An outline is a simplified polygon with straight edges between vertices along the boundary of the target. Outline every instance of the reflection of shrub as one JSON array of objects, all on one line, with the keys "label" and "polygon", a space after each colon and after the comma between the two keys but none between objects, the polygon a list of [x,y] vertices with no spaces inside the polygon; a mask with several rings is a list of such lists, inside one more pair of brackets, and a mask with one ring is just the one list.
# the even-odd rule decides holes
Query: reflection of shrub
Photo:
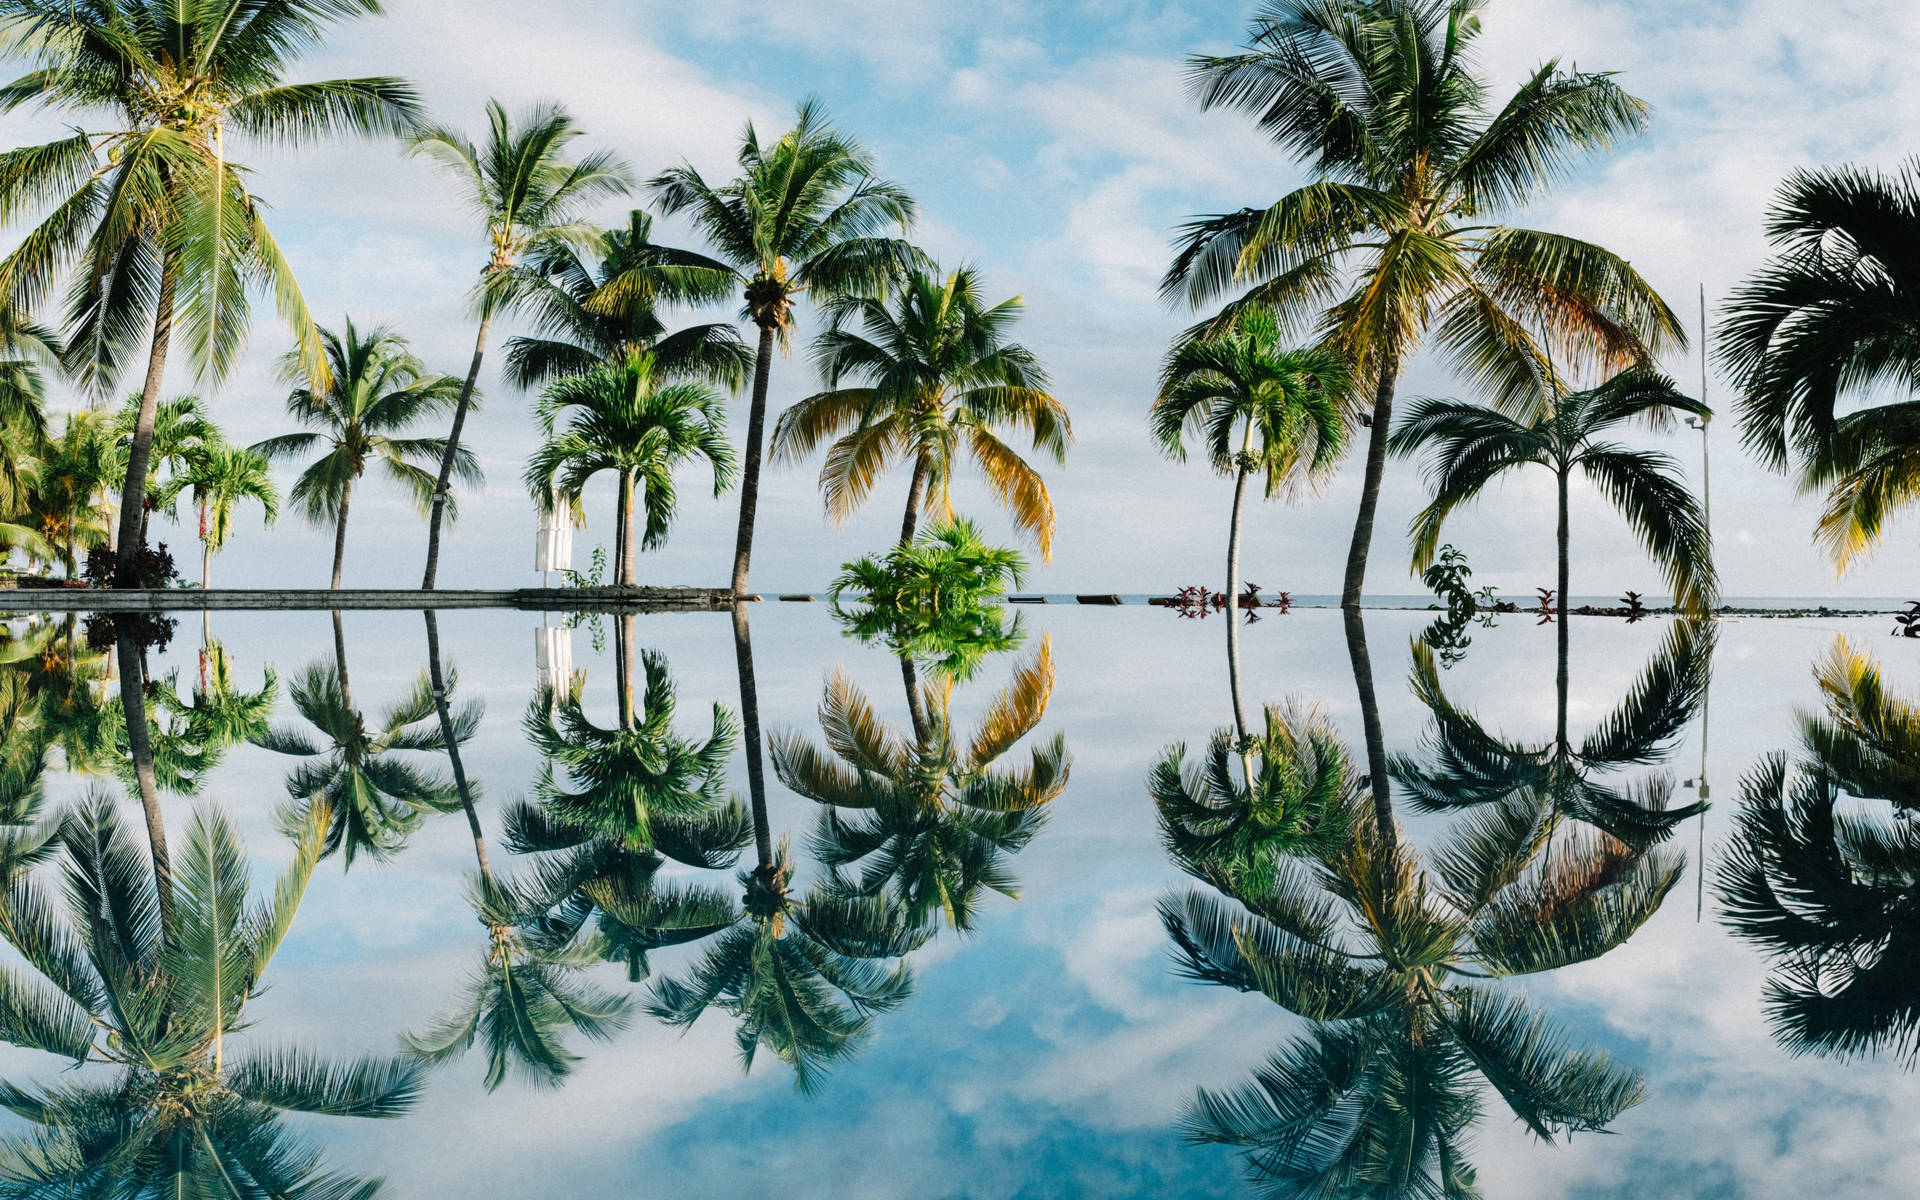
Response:
[{"label": "reflection of shrub", "polygon": [[105,546],[95,546],[88,551],[84,571],[85,578],[94,587],[166,588],[179,579],[174,560],[164,542],[151,547],[143,546],[134,554],[128,579],[117,579],[117,557],[115,551]]},{"label": "reflection of shrub", "polygon": [[1436,652],[1442,665],[1449,667],[1464,658],[1471,640],[1466,631],[1476,622],[1486,627],[1493,627],[1490,611],[1496,611],[1496,599],[1490,584],[1476,591],[1467,584],[1472,572],[1463,553],[1448,544],[1442,548],[1435,562],[1423,572],[1422,579],[1448,607],[1446,613],[1434,621],[1422,635],[1422,641]]},{"label": "reflection of shrub", "polygon": [[894,652],[933,662],[950,673],[963,674],[983,655],[1013,648],[1020,638],[1019,620],[1010,618],[995,601],[1024,582],[1027,563],[1016,551],[986,544],[974,523],[962,518],[924,531],[913,543],[846,564],[829,591],[834,613],[863,641],[882,641]]},{"label": "reflection of shrub", "polygon": [[84,635],[89,649],[96,652],[112,650],[119,639],[128,639],[141,649],[166,650],[177,628],[177,621],[158,613],[144,612],[99,613],[89,614],[84,623]]}]

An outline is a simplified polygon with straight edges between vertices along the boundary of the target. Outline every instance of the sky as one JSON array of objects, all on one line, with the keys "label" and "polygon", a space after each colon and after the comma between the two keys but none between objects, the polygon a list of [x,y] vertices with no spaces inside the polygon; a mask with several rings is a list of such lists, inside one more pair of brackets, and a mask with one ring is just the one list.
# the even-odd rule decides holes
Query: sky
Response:
[{"label": "sky", "polygon": [[[1232,48],[1252,5],[1091,0],[902,6],[877,0],[799,0],[775,6],[586,0],[535,7],[503,0],[387,0],[387,17],[346,27],[296,78],[396,72],[414,81],[437,120],[477,130],[486,100],[563,102],[587,132],[580,146],[615,150],[642,180],[681,160],[726,179],[743,126],[781,131],[800,97],[815,96],[921,204],[914,237],[945,265],[977,264],[991,296],[1025,298],[1017,336],[1045,362],[1077,436],[1065,467],[1045,467],[1060,522],[1054,553],[1027,581],[1034,590],[1144,592],[1215,580],[1223,553],[1229,486],[1199,463],[1166,462],[1145,434],[1144,417],[1167,341],[1193,318],[1157,298],[1172,231],[1187,216],[1270,202],[1305,178],[1237,112],[1202,113],[1183,88],[1185,56]],[[1548,60],[1610,72],[1655,110],[1650,130],[1509,220],[1595,240],[1630,259],[1692,325],[1701,287],[1713,305],[1765,259],[1761,219],[1780,179],[1797,168],[1845,162],[1893,166],[1909,151],[1920,95],[1910,61],[1920,10],[1898,0],[1673,0],[1492,0],[1479,52],[1496,97]],[[474,336],[466,297],[484,259],[483,235],[446,182],[396,144],[354,142],[291,153],[237,146],[321,322],[390,323],[436,370],[463,370]],[[1879,554],[1841,579],[1810,541],[1819,503],[1744,457],[1731,418],[1711,430],[1712,516],[1726,595],[1902,597],[1920,593],[1915,521],[1896,523]],[[518,480],[536,436],[531,397],[499,384],[497,351],[484,371],[485,408],[467,427],[489,477],[445,547],[441,586],[519,586],[533,582],[534,512]],[[844,529],[824,519],[813,463],[772,465],[764,481],[753,582],[764,591],[823,589],[844,561],[887,544],[907,488],[898,470]],[[1320,497],[1251,512],[1243,578],[1303,595],[1337,591],[1357,496],[1358,455]],[[1553,577],[1550,479],[1542,471],[1498,486],[1447,531],[1483,583],[1525,594]],[[274,365],[289,343],[264,302],[247,358],[223,388],[202,387],[176,360],[167,392],[200,391],[237,441],[288,431]],[[411,584],[424,556],[425,524],[388,484],[357,493],[345,573],[348,587]],[[331,535],[288,517],[268,536],[249,512],[214,568],[216,584],[323,586]],[[640,562],[643,583],[715,585],[726,577],[736,508],[689,476],[670,543]],[[1582,484],[1573,513],[1576,595],[1665,590],[1623,524]],[[1390,463],[1368,585],[1377,594],[1416,592],[1402,533],[1426,498],[1417,463]],[[770,414],[819,387],[806,347],[822,322],[803,307],[790,356],[773,364]],[[590,526],[576,541],[576,565],[612,534],[611,487],[588,493]],[[1441,366],[1424,357],[1409,365],[1402,396],[1463,394]],[[17,144],[58,134],[59,121],[18,113],[0,120],[0,140]],[[1644,443],[1670,451],[1698,483],[1702,440],[1687,430]],[[971,482],[957,499],[999,539],[1021,544]],[[1691,349],[1661,364],[1691,389],[1700,373]],[[1725,413],[1732,394],[1716,373],[1707,398]],[[174,530],[176,557],[193,560],[192,530]],[[686,226],[666,221],[662,240],[698,243]],[[744,434],[746,404],[730,406],[736,439]],[[613,202],[602,216],[618,222],[630,202]],[[732,316],[729,306],[679,323]]]}]

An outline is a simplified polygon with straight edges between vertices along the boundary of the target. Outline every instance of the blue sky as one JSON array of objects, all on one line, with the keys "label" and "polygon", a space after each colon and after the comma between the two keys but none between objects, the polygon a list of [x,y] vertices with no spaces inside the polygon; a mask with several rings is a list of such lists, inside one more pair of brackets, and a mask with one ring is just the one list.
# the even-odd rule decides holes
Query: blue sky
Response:
[{"label": "blue sky", "polygon": [[[620,151],[642,178],[681,158],[723,178],[743,123],[778,130],[800,96],[815,95],[923,205],[917,237],[946,263],[977,262],[994,294],[1026,297],[1022,337],[1050,366],[1079,438],[1066,467],[1048,471],[1061,522],[1055,562],[1031,582],[1050,590],[1163,590],[1218,574],[1227,494],[1202,467],[1161,462],[1141,420],[1166,340],[1189,319],[1154,297],[1172,228],[1187,215],[1271,200],[1301,177],[1235,113],[1200,113],[1181,88],[1184,56],[1233,44],[1251,6],[1118,0],[901,6],[876,0],[808,0],[780,5],[581,2],[532,8],[502,0],[390,0],[388,18],[352,29],[302,74],[401,72],[415,80],[439,119],[474,127],[486,98],[564,101],[598,145]],[[1895,0],[1809,5],[1799,0],[1689,0],[1656,6],[1613,0],[1495,0],[1487,8],[1483,61],[1497,94],[1547,57],[1619,74],[1656,109],[1651,132],[1512,219],[1597,240],[1631,258],[1689,318],[1701,283],[1717,299],[1761,260],[1760,218],[1776,182],[1794,168],[1834,161],[1894,164],[1910,149],[1920,89],[1908,65],[1920,12]],[[478,233],[436,176],[389,144],[251,156],[316,313],[394,323],[435,366],[459,370],[471,345],[462,297],[480,262]],[[1809,543],[1818,504],[1743,460],[1731,419],[1713,430],[1715,524],[1728,594],[1900,596],[1920,591],[1913,523],[1902,523],[1876,559],[1839,581]],[[516,481],[533,437],[529,398],[493,385],[470,435],[491,476],[448,549],[445,583],[519,583],[531,579],[532,513]],[[765,495],[754,581],[764,590],[820,588],[844,560],[885,542],[907,485],[903,474],[884,482],[869,512],[839,531],[823,520],[810,466],[774,467]],[[1355,459],[1321,498],[1253,514],[1247,577],[1301,594],[1335,590],[1354,504]],[[1527,593],[1552,575],[1545,478],[1509,482],[1450,531],[1484,582]],[[402,582],[417,573],[425,530],[398,499],[377,485],[356,507],[348,583]],[[641,564],[648,582],[717,583],[731,544],[732,501],[710,502],[692,479],[671,544]],[[1622,525],[1585,494],[1575,510],[1576,593],[1662,590]],[[287,520],[270,540],[245,527],[215,569],[225,583],[323,582],[327,536]],[[286,336],[263,320],[246,364],[213,403],[239,438],[282,432],[282,389],[270,375]],[[1425,495],[1414,464],[1392,466],[1369,585],[1375,593],[1412,592],[1401,533]],[[819,322],[803,311],[794,356],[775,364],[773,410],[817,386],[804,344]],[[1424,359],[1411,365],[1403,395],[1453,392],[1446,374]],[[584,548],[608,537],[610,493],[592,494]],[[50,125],[17,115],[0,123],[0,138],[26,139]],[[977,488],[962,488],[962,505],[1005,533]],[[1700,441],[1688,433],[1663,444],[1695,470]],[[1684,356],[1664,365],[1690,383],[1698,368]],[[177,368],[169,390],[194,386]]]}]

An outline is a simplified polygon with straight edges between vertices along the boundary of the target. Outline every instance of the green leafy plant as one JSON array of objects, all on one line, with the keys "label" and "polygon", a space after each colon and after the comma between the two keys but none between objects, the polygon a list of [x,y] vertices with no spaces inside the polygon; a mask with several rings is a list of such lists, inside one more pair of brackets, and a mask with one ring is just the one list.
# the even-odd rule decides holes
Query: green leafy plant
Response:
[{"label": "green leafy plant", "polygon": [[[910,543],[846,564],[828,593],[833,613],[861,640],[883,642],[897,653],[936,663],[949,673],[963,676],[982,656],[1013,648],[1019,641],[1021,625],[996,602],[1008,590],[1024,583],[1027,564],[1019,552],[987,544],[972,521],[958,517],[951,523],[930,527]],[[854,597],[851,605],[842,606],[842,597]]]}]

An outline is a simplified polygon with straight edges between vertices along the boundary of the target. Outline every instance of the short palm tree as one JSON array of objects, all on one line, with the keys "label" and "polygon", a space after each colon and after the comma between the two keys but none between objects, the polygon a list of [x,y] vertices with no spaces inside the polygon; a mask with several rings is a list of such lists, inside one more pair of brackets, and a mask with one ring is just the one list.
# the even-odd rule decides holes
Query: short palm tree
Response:
[{"label": "short palm tree", "polygon": [[[881,235],[894,228],[904,237],[916,207],[904,189],[876,177],[871,156],[852,139],[834,130],[816,102],[801,103],[792,129],[767,146],[749,124],[737,156],[741,174],[725,184],[712,185],[689,164],[671,169],[652,181],[650,187],[665,214],[687,214],[719,258],[731,265],[745,301],[745,315],[758,329],[754,377],[742,464],[741,503],[731,586],[736,595],[747,593],[762,457],[768,382],[776,337],[784,343],[791,331],[794,298],[808,291],[818,304],[835,296],[869,292],[918,260],[918,253],[903,240]],[[603,290],[601,306],[609,311],[625,301],[632,285],[624,273]]]},{"label": "short palm tree", "polygon": [[[1184,341],[1170,353],[1159,391],[1148,416],[1151,430],[1164,453],[1177,460],[1186,459],[1188,435],[1203,439],[1213,470],[1235,479],[1228,540],[1226,594],[1230,604],[1238,605],[1242,509],[1249,475],[1263,473],[1266,497],[1295,494],[1325,482],[1343,455],[1350,379],[1346,363],[1328,350],[1288,350],[1281,341],[1279,324],[1269,312],[1257,310],[1240,315],[1229,329],[1214,339]],[[1226,622],[1235,734],[1243,742],[1251,738],[1242,703],[1238,613],[1232,610]]]},{"label": "short palm tree", "polygon": [[1644,366],[1622,372],[1592,390],[1568,391],[1556,380],[1548,381],[1549,397],[1524,420],[1465,400],[1422,399],[1401,419],[1387,446],[1396,455],[1430,454],[1429,481],[1433,498],[1412,523],[1413,569],[1421,572],[1435,560],[1446,519],[1511,470],[1539,464],[1553,470],[1557,486],[1558,593],[1563,641],[1570,596],[1569,482],[1576,471],[1591,481],[1622,513],[1671,588],[1677,608],[1694,615],[1711,611],[1717,588],[1710,538],[1697,498],[1685,487],[1678,464],[1664,453],[1633,450],[1604,436],[1635,422],[1660,427],[1678,414],[1711,417],[1705,403],[1680,393],[1672,381]]},{"label": "short palm tree", "polygon": [[[343,868],[349,870],[359,852],[381,861],[398,851],[421,823],[423,812],[448,810],[458,802],[451,782],[405,758],[405,751],[432,753],[444,748],[444,731],[435,723],[435,700],[424,674],[404,697],[371,722],[355,705],[340,667],[318,662],[309,665],[291,685],[290,696],[294,708],[319,736],[318,741],[302,730],[283,726],[267,730],[252,739],[260,747],[304,760],[288,775],[286,822],[298,826],[315,805],[324,804],[331,816],[324,846],[325,855],[340,854]],[[454,738],[469,741],[477,727],[477,712],[461,711],[454,719]]]},{"label": "short palm tree", "polygon": [[44,452],[50,431],[45,410],[46,368],[59,365],[62,346],[56,334],[27,319],[0,295],[0,521],[12,526],[30,509],[38,462]]},{"label": "short palm tree", "polygon": [[887,466],[908,460],[913,464],[899,544],[912,543],[923,506],[931,503],[942,521],[953,521],[951,487],[964,455],[971,458],[994,495],[1049,557],[1055,520],[1051,499],[1040,474],[997,434],[997,429],[1023,430],[1036,450],[1061,463],[1073,436],[1065,408],[1048,390],[1048,380],[1034,353],[1006,336],[1024,306],[1017,297],[989,306],[975,270],[967,266],[948,274],[916,267],[883,297],[838,297],[827,306],[833,324],[815,340],[815,357],[829,388],[787,408],[776,423],[771,444],[774,459],[802,460],[824,442],[831,442],[819,479],[829,517],[843,522],[863,504]]},{"label": "short palm tree", "polygon": [[147,359],[140,404],[128,449],[118,544],[122,572],[139,549],[155,417],[176,327],[199,373],[218,381],[238,363],[249,326],[249,289],[266,284],[303,352],[317,364],[322,352],[304,297],[227,142],[228,135],[293,146],[338,133],[397,134],[412,131],[420,111],[411,86],[388,77],[288,83],[285,76],[297,55],[320,47],[330,27],[347,18],[380,14],[379,0],[300,0],[254,5],[155,4],[148,0],[102,0],[82,6],[7,0],[0,4],[0,41],[34,68],[4,91],[3,108],[31,107],[104,123],[43,145],[18,148],[0,157],[0,215],[51,204],[51,211],[0,264],[0,291],[31,311],[70,268],[76,279],[67,296],[68,359],[83,381],[105,390],[142,348]]},{"label": "short palm tree", "polygon": [[327,815],[317,805],[270,900],[248,901],[248,860],[227,818],[213,810],[197,813],[181,845],[171,907],[162,910],[140,854],[108,798],[95,796],[67,815],[58,843],[69,885],[66,921],[37,879],[16,874],[0,902],[0,933],[26,963],[6,971],[6,1041],[114,1071],[48,1087],[12,1083],[0,1090],[0,1104],[33,1127],[0,1140],[9,1186],[19,1194],[365,1196],[379,1184],[324,1171],[320,1155],[285,1124],[284,1113],[394,1119],[408,1111],[420,1095],[421,1071],[404,1060],[331,1061],[299,1049],[228,1048],[228,1037],[250,1024],[246,1009],[291,927],[318,858]]},{"label": "short palm tree", "polygon": [[61,431],[48,441],[38,462],[32,502],[33,524],[46,541],[59,547],[68,578],[78,578],[80,550],[109,543],[112,528],[106,517],[110,494],[125,472],[125,462],[107,417],[103,413],[82,411],[69,414]]},{"label": "short palm tree", "polygon": [[[138,534],[144,542],[155,510],[168,517],[175,518],[182,478],[200,454],[225,442],[224,434],[211,418],[204,403],[197,396],[185,395],[161,401],[155,410],[148,468],[146,507]],[[127,398],[111,420],[123,462],[128,455],[140,415],[142,397],[137,393]]]},{"label": "short palm tree", "polygon": [[422,588],[433,589],[437,573],[441,531],[465,421],[470,411],[493,320],[512,301],[526,280],[516,269],[527,255],[552,244],[595,239],[597,232],[581,218],[596,201],[626,192],[629,184],[625,167],[609,152],[597,152],[571,163],[565,157],[568,146],[582,133],[564,109],[550,105],[532,108],[515,120],[497,100],[487,105],[488,135],[479,146],[450,126],[431,127],[413,142],[414,153],[431,161],[453,179],[471,211],[484,225],[489,253],[474,294],[479,320],[471,362],[455,403],[451,430],[443,451],[429,515],[429,542]]},{"label": "short palm tree", "polygon": [[[790,789],[824,806],[814,850],[833,874],[832,887],[852,897],[887,895],[911,923],[942,919],[956,931],[973,929],[979,900],[986,890],[1017,898],[1019,886],[1004,865],[1005,857],[1022,849],[1043,825],[1048,806],[1067,786],[1071,762],[1062,733],[1033,745],[1025,762],[1013,767],[996,765],[1043,719],[1055,679],[1050,645],[1043,641],[1037,654],[991,702],[979,729],[970,739],[957,729],[951,714],[951,678],[931,682],[909,696],[913,727],[905,738],[881,721],[867,696],[841,672],[829,678],[818,712],[826,749],[795,733],[775,734],[770,743],[775,772]],[[839,874],[850,867],[859,873],[852,879]]]},{"label": "short palm tree", "polygon": [[[1920,399],[1912,398],[1914,371],[1920,364],[1920,322],[1911,309],[1920,288],[1920,270],[1901,248],[1920,232],[1920,161],[1910,160],[1894,174],[1853,167],[1798,171],[1783,184],[1768,215],[1766,235],[1779,254],[1730,296],[1718,332],[1718,356],[1737,380],[1744,443],[1774,470],[1794,469],[1804,492],[1825,492],[1826,505],[1815,535],[1841,571],[1878,542],[1888,519],[1920,495]],[[1872,389],[1887,383],[1908,395],[1839,412],[1843,398],[1873,401]]]},{"label": "short palm tree", "polygon": [[1499,216],[1542,194],[1586,152],[1604,150],[1645,127],[1647,108],[1607,74],[1566,71],[1549,59],[1502,103],[1475,69],[1483,0],[1264,0],[1250,25],[1243,52],[1191,58],[1191,86],[1204,108],[1238,108],[1313,174],[1309,181],[1271,205],[1193,219],[1185,228],[1162,290],[1199,307],[1232,297],[1216,328],[1244,308],[1269,308],[1289,330],[1308,327],[1352,364],[1354,378],[1374,391],[1359,510],[1343,583],[1343,607],[1360,603],[1399,375],[1429,335],[1448,363],[1517,416],[1537,408],[1546,347],[1564,364],[1621,368],[1685,342],[1677,317],[1626,260],[1588,241],[1498,224]]},{"label": "short palm tree", "polygon": [[699,379],[738,390],[752,369],[752,355],[730,323],[703,323],[668,333],[660,309],[671,303],[704,303],[722,299],[734,290],[733,269],[701,254],[654,243],[652,215],[634,208],[625,226],[606,230],[585,249],[569,243],[549,243],[532,250],[519,270],[517,307],[536,328],[536,335],[514,337],[507,342],[505,376],[515,386],[532,389],[569,375],[584,374],[597,366],[621,362],[635,349],[653,352],[664,377]]},{"label": "short palm tree", "polygon": [[209,586],[211,556],[222,548],[232,535],[235,510],[243,500],[252,500],[262,508],[264,525],[270,527],[279,515],[280,497],[267,456],[247,448],[220,444],[197,451],[186,471],[170,480],[155,495],[169,500],[181,489],[189,493],[200,514],[199,536],[203,544],[202,588]]},{"label": "short palm tree", "polygon": [[1495,987],[1493,981],[1538,974],[1602,956],[1622,944],[1654,914],[1682,871],[1678,861],[1632,852],[1603,836],[1586,837],[1552,860],[1470,824],[1444,837],[1425,865],[1405,839],[1367,831],[1374,805],[1358,795],[1349,816],[1361,833],[1316,859],[1276,858],[1260,880],[1202,861],[1203,877],[1223,891],[1190,891],[1161,901],[1161,915],[1176,948],[1177,970],[1191,979],[1261,994],[1309,1024],[1237,1090],[1199,1092],[1183,1121],[1190,1141],[1240,1147],[1250,1176],[1273,1196],[1478,1196],[1466,1150],[1486,1086],[1540,1139],[1601,1130],[1644,1096],[1641,1077],[1600,1052],[1577,1049],[1523,994]]},{"label": "short palm tree", "polygon": [[[389,479],[406,490],[424,516],[432,502],[435,480],[432,470],[446,454],[446,438],[404,436],[423,419],[446,410],[458,401],[459,380],[427,371],[402,338],[383,325],[362,333],[349,317],[339,332],[320,330],[329,371],[318,383],[297,353],[282,360],[282,375],[294,385],[286,403],[289,417],[315,431],[289,433],[257,443],[251,448],[271,459],[296,458],[321,448],[322,454],[302,471],[287,498],[315,525],[331,524],[335,531],[331,587],[340,587],[349,511],[356,483],[377,462]],[[463,483],[477,485],[483,478],[476,458],[464,447],[454,455],[454,472]],[[449,494],[449,517],[456,512]]]},{"label": "short palm tree", "polygon": [[[577,508],[588,481],[602,472],[614,472],[617,480],[616,580],[626,587],[636,583],[634,489],[640,483],[647,527],[639,545],[649,550],[665,543],[676,509],[674,470],[689,460],[704,459],[712,470],[716,497],[733,484],[735,456],[726,438],[724,400],[704,383],[668,383],[661,375],[654,354],[636,350],[620,363],[595,367],[589,373],[557,379],[543,394],[539,413],[550,437],[530,458],[524,479],[536,502],[543,506],[560,503]],[[566,428],[554,431],[555,417],[567,416]]]}]

